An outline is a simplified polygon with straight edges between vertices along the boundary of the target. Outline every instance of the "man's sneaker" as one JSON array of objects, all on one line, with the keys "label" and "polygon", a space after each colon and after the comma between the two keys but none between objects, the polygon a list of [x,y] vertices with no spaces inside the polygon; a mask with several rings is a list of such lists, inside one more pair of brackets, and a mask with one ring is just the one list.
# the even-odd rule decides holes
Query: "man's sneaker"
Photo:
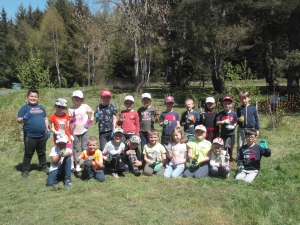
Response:
[{"label": "man's sneaker", "polygon": [[116,173],[112,173],[112,175],[111,173],[112,177],[117,178],[119,178],[119,175]]},{"label": "man's sneaker", "polygon": [[140,170],[138,168],[134,168],[133,171],[134,175],[136,176],[140,176],[141,174]]},{"label": "man's sneaker", "polygon": [[76,169],[74,167],[72,168],[71,169],[71,173],[75,174],[76,173],[77,173]]},{"label": "man's sneaker", "polygon": [[78,172],[82,171],[81,167],[79,166],[81,165],[76,165],[76,171]]},{"label": "man's sneaker", "polygon": [[27,171],[22,171],[21,176],[24,178],[28,178],[29,172]]},{"label": "man's sneaker", "polygon": [[64,183],[64,187],[68,187],[72,185],[70,180],[65,180]]},{"label": "man's sneaker", "polygon": [[47,166],[43,167],[42,166],[41,171],[43,171],[47,176],[49,174],[49,170]]}]

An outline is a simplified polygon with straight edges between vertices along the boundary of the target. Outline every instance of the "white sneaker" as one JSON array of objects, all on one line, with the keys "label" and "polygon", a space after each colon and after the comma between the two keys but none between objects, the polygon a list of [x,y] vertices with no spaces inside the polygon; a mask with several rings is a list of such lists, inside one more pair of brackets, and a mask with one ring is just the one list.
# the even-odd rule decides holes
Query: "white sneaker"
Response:
[{"label": "white sneaker", "polygon": [[78,172],[82,171],[81,167],[79,166],[81,165],[76,165],[76,171]]},{"label": "white sneaker", "polygon": [[112,173],[111,175],[115,178],[119,178],[118,174],[116,173]]}]

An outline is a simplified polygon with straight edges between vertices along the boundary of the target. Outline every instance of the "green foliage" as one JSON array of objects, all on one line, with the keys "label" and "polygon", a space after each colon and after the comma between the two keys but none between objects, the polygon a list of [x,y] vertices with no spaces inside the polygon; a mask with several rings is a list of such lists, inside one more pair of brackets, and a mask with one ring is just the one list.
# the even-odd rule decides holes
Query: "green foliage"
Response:
[{"label": "green foliage", "polygon": [[225,80],[231,80],[229,81],[240,80],[249,80],[253,79],[253,75],[250,68],[248,66],[247,60],[245,60],[239,64],[236,64],[234,67],[231,62],[224,62],[224,72]]},{"label": "green foliage", "polygon": [[40,89],[46,87],[47,87],[49,79],[50,74],[49,73],[49,68],[44,69],[43,64],[44,66],[44,60],[42,59],[42,55],[40,51],[38,50],[35,54],[34,51],[33,46],[29,41],[27,44],[29,58],[20,65],[18,74],[18,78],[21,82],[23,87],[33,89]]}]

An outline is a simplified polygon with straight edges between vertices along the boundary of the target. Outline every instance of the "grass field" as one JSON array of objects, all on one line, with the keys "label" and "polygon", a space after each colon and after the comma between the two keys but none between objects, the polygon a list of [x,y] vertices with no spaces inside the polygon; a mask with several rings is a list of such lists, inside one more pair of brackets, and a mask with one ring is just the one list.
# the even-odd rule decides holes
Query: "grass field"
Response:
[{"label": "grass field", "polygon": [[[102,183],[92,180],[86,183],[72,176],[72,187],[65,189],[62,184],[50,188],[45,186],[46,175],[37,168],[38,161],[35,153],[32,162],[32,167],[28,179],[22,179],[20,173],[23,154],[23,148],[21,128],[16,121],[17,112],[20,106],[25,104],[26,91],[20,91],[0,96],[1,133],[0,140],[0,181],[1,196],[0,207],[0,224],[209,224],[300,224],[300,194],[300,167],[299,136],[299,113],[285,115],[281,126],[275,129],[270,128],[269,119],[266,115],[260,114],[261,126],[260,136],[267,140],[269,146],[272,151],[272,157],[262,159],[262,165],[259,178],[250,184],[233,179],[237,168],[234,164],[230,177],[226,180],[208,177],[201,179],[186,179],[181,177],[177,179],[166,179],[158,176],[146,177],[136,177],[131,174],[127,174],[119,179],[113,179],[110,175],[106,175],[106,181]],[[57,97],[65,97],[71,107],[71,94],[76,89],[51,89],[43,92],[40,103],[46,107],[48,115],[54,112],[54,104]],[[83,89],[85,97],[85,102],[94,109],[99,100],[99,88]],[[152,87],[148,89],[154,96],[153,105],[158,105],[161,111],[164,109],[162,102],[166,89]],[[122,89],[113,89],[114,97],[111,102],[117,105],[118,109],[122,109],[123,99],[130,91],[124,94]],[[93,124],[89,129],[89,134],[98,136],[98,128]],[[53,146],[51,137],[47,145],[47,156]],[[175,108],[181,114],[184,110],[180,101]],[[133,94],[138,98],[135,110],[141,106],[139,95]],[[203,97],[211,94],[210,89],[200,95]],[[188,97],[185,93],[181,92],[182,98]]]}]

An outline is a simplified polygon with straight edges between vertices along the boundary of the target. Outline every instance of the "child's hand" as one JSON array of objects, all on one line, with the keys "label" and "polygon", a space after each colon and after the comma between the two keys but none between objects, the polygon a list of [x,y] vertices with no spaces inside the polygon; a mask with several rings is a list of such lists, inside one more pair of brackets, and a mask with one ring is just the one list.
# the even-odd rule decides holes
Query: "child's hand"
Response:
[{"label": "child's hand", "polygon": [[30,116],[30,115],[31,114],[27,113],[23,116],[23,120],[28,120]]},{"label": "child's hand", "polygon": [[244,166],[239,166],[238,174],[239,173],[240,173],[244,170]]},{"label": "child's hand", "polygon": [[160,114],[159,110],[156,106],[155,112],[155,116],[159,116]]},{"label": "child's hand", "polygon": [[268,148],[266,140],[262,139],[259,141],[259,143],[261,148],[263,149],[267,149]]},{"label": "child's hand", "polygon": [[92,124],[93,120],[88,120],[84,126],[86,129]]},{"label": "child's hand", "polygon": [[163,126],[164,124],[165,126],[169,124],[169,121],[168,120],[164,120],[163,122]]},{"label": "child's hand", "polygon": [[120,116],[120,121],[123,122],[125,121],[125,117],[122,113]]},{"label": "child's hand", "polygon": [[81,167],[84,163],[84,160],[80,160],[79,164]]},{"label": "child's hand", "polygon": [[59,154],[61,158],[62,157],[68,157],[69,155],[66,151],[65,149],[62,149]]},{"label": "child's hand", "polygon": [[89,156],[88,159],[89,160],[91,161],[95,159],[94,156]]},{"label": "child's hand", "polygon": [[221,120],[221,124],[230,124],[231,123],[230,119],[226,119],[222,121]]},{"label": "child's hand", "polygon": [[50,138],[50,132],[48,130],[46,133],[47,138]]},{"label": "child's hand", "polygon": [[99,117],[99,113],[95,113],[95,117],[98,121]]},{"label": "child's hand", "polygon": [[241,115],[239,118],[239,122],[244,122],[244,115]]},{"label": "child's hand", "polygon": [[157,163],[159,164],[155,165],[154,170],[156,172],[160,171],[162,169],[163,165],[162,163]]},{"label": "child's hand", "polygon": [[225,158],[226,160],[230,160],[230,155],[227,153],[225,156]]},{"label": "child's hand", "polygon": [[178,160],[174,160],[173,163],[174,166],[176,166],[180,164],[180,161]]},{"label": "child's hand", "polygon": [[232,130],[236,128],[235,127],[234,125],[226,125],[226,127],[228,130]]},{"label": "child's hand", "polygon": [[198,165],[197,159],[191,159],[190,162],[191,163],[191,167],[197,167]]},{"label": "child's hand", "polygon": [[70,124],[72,124],[76,122],[76,118],[71,118],[70,120]]}]

